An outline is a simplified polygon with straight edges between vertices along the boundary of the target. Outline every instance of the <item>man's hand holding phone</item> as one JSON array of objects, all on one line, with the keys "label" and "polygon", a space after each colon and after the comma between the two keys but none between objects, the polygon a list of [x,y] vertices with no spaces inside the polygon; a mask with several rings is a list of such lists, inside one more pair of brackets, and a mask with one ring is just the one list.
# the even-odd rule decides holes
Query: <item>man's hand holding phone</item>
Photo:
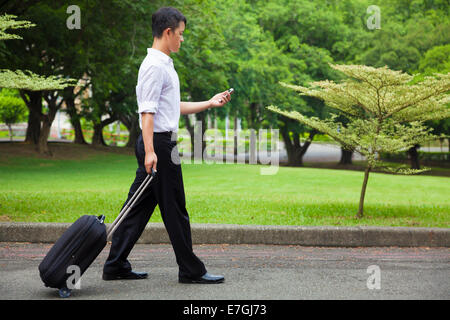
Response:
[{"label": "man's hand holding phone", "polygon": [[211,107],[221,107],[223,106],[231,100],[231,95],[234,91],[233,87],[223,92],[217,94],[209,100],[211,105]]}]

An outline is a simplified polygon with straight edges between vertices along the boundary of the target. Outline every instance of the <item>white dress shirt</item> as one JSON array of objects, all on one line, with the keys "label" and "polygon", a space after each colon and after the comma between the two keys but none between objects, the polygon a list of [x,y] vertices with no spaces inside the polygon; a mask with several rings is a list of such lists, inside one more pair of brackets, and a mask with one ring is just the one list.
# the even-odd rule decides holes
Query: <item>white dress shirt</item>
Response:
[{"label": "white dress shirt", "polygon": [[142,130],[142,117],[141,113],[145,112],[154,113],[154,132],[166,132],[168,131],[177,132],[179,123],[180,111],[180,88],[178,75],[173,65],[173,60],[167,55],[161,51],[151,48],[147,49],[148,54],[142,63],[139,70],[136,91],[140,126]]}]

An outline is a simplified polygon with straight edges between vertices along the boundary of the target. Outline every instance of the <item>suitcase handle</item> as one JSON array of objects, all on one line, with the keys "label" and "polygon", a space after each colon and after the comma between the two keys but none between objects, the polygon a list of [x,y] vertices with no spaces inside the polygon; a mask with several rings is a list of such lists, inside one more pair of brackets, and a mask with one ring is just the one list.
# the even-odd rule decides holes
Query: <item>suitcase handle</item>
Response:
[{"label": "suitcase handle", "polygon": [[111,225],[107,232],[107,240],[109,240],[122,221],[124,220],[128,213],[140,197],[144,191],[156,175],[156,171],[154,171],[152,167],[151,170],[151,174],[148,174],[142,183],[130,199],[125,205],[117,217]]}]

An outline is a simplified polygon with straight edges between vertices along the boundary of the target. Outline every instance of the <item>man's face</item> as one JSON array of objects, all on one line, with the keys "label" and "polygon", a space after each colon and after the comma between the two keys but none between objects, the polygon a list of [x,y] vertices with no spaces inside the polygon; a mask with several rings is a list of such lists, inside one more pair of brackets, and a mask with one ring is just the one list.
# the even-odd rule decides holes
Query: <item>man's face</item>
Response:
[{"label": "man's face", "polygon": [[170,28],[168,35],[168,42],[169,48],[171,52],[178,52],[180,48],[181,44],[184,40],[183,37],[183,33],[185,29],[185,24],[182,20],[176,29],[174,29]]}]

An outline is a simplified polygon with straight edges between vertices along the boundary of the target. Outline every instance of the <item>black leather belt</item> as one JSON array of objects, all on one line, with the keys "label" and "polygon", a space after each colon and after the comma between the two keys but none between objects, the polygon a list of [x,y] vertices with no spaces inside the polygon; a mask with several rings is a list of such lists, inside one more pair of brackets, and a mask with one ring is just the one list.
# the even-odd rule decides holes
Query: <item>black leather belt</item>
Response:
[{"label": "black leather belt", "polygon": [[172,135],[172,133],[174,132],[168,131],[164,132],[154,132],[154,134],[161,135],[173,136]]}]

